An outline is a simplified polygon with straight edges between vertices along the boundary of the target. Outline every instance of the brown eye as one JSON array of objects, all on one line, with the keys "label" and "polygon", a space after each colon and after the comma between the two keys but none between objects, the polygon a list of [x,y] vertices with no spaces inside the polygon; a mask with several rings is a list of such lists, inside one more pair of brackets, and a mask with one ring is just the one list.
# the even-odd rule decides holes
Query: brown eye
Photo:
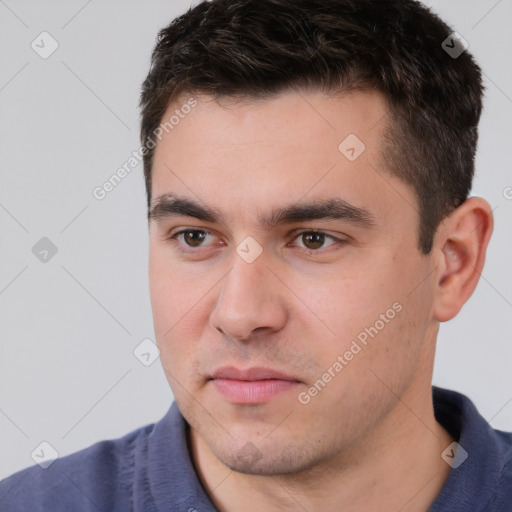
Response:
[{"label": "brown eye", "polygon": [[[295,239],[302,243],[297,246],[303,249],[313,251],[318,251],[321,249],[328,248],[329,246],[339,244],[337,245],[343,244],[343,240],[337,238],[327,234],[322,231],[314,231],[311,230],[298,233]],[[325,245],[327,240],[331,242]]]},{"label": "brown eye", "polygon": [[321,248],[325,241],[325,235],[322,233],[313,232],[309,233],[303,233],[301,236],[305,246],[309,249],[317,249]]},{"label": "brown eye", "polygon": [[184,233],[184,239],[187,244],[193,247],[199,246],[201,244],[205,237],[205,233],[200,231],[188,231]]},{"label": "brown eye", "polygon": [[177,239],[181,235],[186,246],[193,247],[199,247],[202,243],[208,234],[206,231],[194,230],[185,230],[176,234],[175,236]]}]

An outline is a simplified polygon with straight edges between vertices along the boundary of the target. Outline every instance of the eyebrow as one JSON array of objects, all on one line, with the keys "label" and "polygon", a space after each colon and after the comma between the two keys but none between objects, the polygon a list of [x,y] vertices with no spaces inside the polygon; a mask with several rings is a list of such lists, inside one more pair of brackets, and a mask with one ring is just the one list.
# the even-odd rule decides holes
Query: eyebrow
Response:
[{"label": "eyebrow", "polygon": [[[263,228],[269,230],[278,225],[324,219],[344,220],[357,225],[368,228],[375,227],[377,223],[374,215],[364,208],[354,206],[340,198],[331,198],[312,202],[296,203],[274,209],[268,215],[258,217],[258,221]],[[206,206],[188,198],[169,193],[157,197],[148,215],[148,220],[158,222],[164,219],[175,216],[183,216],[192,217],[207,222],[227,225],[226,218],[218,209]]]}]

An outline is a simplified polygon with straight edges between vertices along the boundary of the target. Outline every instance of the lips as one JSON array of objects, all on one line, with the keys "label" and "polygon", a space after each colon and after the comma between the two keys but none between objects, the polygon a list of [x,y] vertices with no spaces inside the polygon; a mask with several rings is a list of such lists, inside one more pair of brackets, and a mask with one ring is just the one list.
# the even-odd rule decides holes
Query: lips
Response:
[{"label": "lips", "polygon": [[266,368],[258,367],[254,367],[243,370],[238,369],[234,367],[222,367],[215,371],[212,376],[213,379],[227,379],[245,381],[251,381],[275,379],[290,381],[297,381],[299,380],[282,372]]},{"label": "lips", "polygon": [[300,382],[292,376],[273,369],[255,367],[243,370],[232,367],[224,367],[215,371],[212,376],[211,381],[214,387],[223,397],[233,404],[240,405],[254,405],[268,402],[273,398],[282,393],[290,390],[296,387]]}]

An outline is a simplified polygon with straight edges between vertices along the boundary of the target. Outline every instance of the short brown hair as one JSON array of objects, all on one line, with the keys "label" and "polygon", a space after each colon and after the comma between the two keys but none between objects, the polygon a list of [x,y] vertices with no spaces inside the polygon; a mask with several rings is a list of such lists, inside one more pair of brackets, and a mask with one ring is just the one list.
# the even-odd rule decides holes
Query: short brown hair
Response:
[{"label": "short brown hair", "polygon": [[[450,27],[428,8],[415,0],[214,0],[202,2],[174,20],[159,32],[148,75],[143,83],[140,101],[141,113],[141,140],[144,145],[158,127],[169,105],[184,93],[195,94],[203,93],[218,98],[225,96],[260,99],[272,96],[285,89],[318,90],[328,93],[356,90],[378,90],[388,99],[390,118],[383,140],[382,157],[385,168],[414,189],[419,205],[418,247],[425,255],[431,251],[435,232],[441,220],[468,197],[472,184],[483,92],[481,70],[467,50],[454,58],[442,46],[447,39],[451,48],[455,45]],[[151,203],[151,175],[154,150],[154,146],[143,155],[148,211]]]}]

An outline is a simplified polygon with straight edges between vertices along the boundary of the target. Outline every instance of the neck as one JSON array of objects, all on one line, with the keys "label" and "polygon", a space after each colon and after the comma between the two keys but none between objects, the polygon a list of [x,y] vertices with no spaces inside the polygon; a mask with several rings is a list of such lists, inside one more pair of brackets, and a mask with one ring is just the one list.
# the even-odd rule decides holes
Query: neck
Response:
[{"label": "neck", "polygon": [[321,510],[325,512],[339,512],[341,503],[344,511],[378,510],[382,512],[416,512],[427,511],[439,493],[449,474],[450,467],[441,459],[441,452],[454,440],[435,420],[432,403],[431,389],[424,386],[422,395],[410,388],[397,402],[385,421],[363,438],[358,440],[350,450],[340,453],[305,471],[291,475],[264,476],[243,474],[232,471],[219,461],[194,429],[190,429],[188,436],[191,457],[200,481],[219,512],[247,511],[247,504],[251,503],[250,510],[283,511],[310,510]]}]

